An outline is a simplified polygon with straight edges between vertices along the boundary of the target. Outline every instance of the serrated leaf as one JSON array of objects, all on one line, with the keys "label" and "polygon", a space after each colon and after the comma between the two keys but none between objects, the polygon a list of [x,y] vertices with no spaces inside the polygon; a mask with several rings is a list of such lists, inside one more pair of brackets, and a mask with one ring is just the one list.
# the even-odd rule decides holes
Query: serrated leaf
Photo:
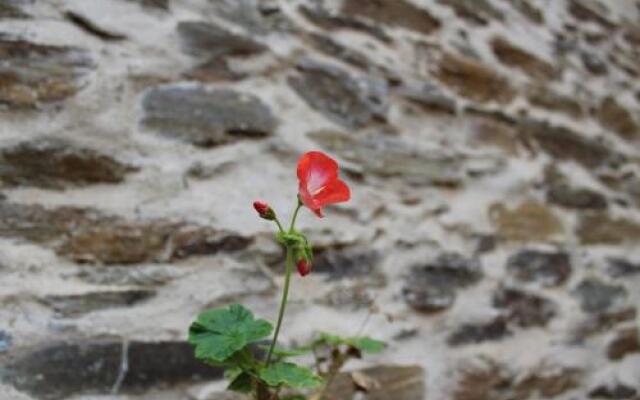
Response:
[{"label": "serrated leaf", "polygon": [[270,386],[274,387],[282,385],[293,388],[313,388],[321,386],[323,384],[323,380],[309,369],[292,363],[284,362],[278,362],[259,370],[259,377]]},{"label": "serrated leaf", "polygon": [[190,327],[189,332],[189,342],[195,346],[195,354],[196,358],[207,361],[222,362],[226,360],[236,352],[244,348],[247,344],[255,342],[270,335],[273,328],[269,321],[255,319],[251,311],[238,304],[233,304],[226,308],[209,310],[200,314]]},{"label": "serrated leaf", "polygon": [[251,393],[253,388],[252,383],[252,376],[245,372],[242,372],[236,376],[231,382],[226,389],[228,390],[240,393],[247,393],[245,394]]}]

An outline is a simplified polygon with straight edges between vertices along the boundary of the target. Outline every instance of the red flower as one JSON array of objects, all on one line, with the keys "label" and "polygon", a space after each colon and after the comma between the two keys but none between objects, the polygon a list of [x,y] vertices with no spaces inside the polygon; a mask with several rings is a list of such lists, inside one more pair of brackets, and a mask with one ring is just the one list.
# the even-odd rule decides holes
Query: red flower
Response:
[{"label": "red flower", "polygon": [[298,162],[297,170],[297,174],[299,181],[299,196],[303,204],[310,209],[319,217],[323,217],[321,208],[329,204],[344,202],[350,200],[350,191],[346,183],[338,178],[338,163],[320,151],[311,151],[302,155]]},{"label": "red flower", "polygon": [[275,213],[267,203],[260,201],[254,201],[253,205],[254,209],[258,212],[259,216],[264,219],[271,220],[275,219]]},{"label": "red flower", "polygon": [[308,263],[306,259],[303,258],[298,261],[296,266],[299,273],[302,277],[306,276],[307,275],[311,272],[311,264]]}]

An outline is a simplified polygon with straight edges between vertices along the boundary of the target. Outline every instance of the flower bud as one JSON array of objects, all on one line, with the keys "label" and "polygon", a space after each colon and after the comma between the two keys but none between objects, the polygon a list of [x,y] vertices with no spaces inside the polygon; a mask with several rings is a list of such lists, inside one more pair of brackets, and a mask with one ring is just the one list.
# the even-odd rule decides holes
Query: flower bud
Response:
[{"label": "flower bud", "polygon": [[258,213],[261,218],[268,220],[275,220],[275,213],[271,207],[266,203],[261,201],[254,201],[253,206],[254,208]]},{"label": "flower bud", "polygon": [[303,258],[298,261],[296,266],[299,273],[302,277],[306,276],[307,275],[311,272],[311,264],[305,259]]}]

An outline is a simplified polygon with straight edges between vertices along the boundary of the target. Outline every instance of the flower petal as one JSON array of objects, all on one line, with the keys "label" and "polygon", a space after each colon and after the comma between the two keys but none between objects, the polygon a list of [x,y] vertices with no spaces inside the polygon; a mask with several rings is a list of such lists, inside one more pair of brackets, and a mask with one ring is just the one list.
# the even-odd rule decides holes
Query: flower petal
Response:
[{"label": "flower petal", "polygon": [[297,173],[300,183],[305,185],[310,194],[313,195],[318,192],[331,181],[337,178],[338,170],[338,166],[337,162],[321,152],[317,151],[311,151],[302,155],[298,162]]},{"label": "flower petal", "polygon": [[336,203],[345,202],[349,200],[351,196],[349,187],[347,186],[345,182],[339,179],[335,179],[327,184],[324,188],[313,197],[313,199],[317,206],[322,207],[326,205]]}]

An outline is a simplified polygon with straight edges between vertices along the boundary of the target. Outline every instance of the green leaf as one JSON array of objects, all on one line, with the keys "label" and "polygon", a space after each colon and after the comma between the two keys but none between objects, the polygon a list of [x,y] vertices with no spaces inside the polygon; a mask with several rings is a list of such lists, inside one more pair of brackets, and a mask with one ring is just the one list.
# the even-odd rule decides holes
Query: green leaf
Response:
[{"label": "green leaf", "polygon": [[258,374],[261,379],[270,386],[274,387],[282,385],[293,388],[313,388],[321,386],[323,384],[323,380],[309,369],[292,363],[284,362],[278,362],[259,370]]},{"label": "green leaf", "polygon": [[[286,349],[278,347],[275,347],[273,351],[273,355],[280,357],[294,357],[301,356],[307,354],[313,350],[307,347],[303,348],[293,349]],[[261,345],[258,347],[264,350],[268,351],[271,346],[265,345]]]},{"label": "green leaf", "polygon": [[251,393],[253,388],[252,383],[252,379],[251,375],[245,372],[242,372],[236,376],[231,382],[226,389],[228,390],[240,393]]},{"label": "green leaf", "polygon": [[370,338],[371,337],[357,337],[349,339],[349,343],[354,347],[366,353],[374,354],[379,353],[384,350],[386,345],[384,342]]},{"label": "green leaf", "polygon": [[380,352],[384,349],[386,344],[381,341],[373,339],[367,336],[357,337],[342,337],[322,332],[315,342],[316,345],[320,344],[324,344],[335,347],[335,346],[346,345],[357,349],[363,352],[374,354]]},{"label": "green leaf", "polygon": [[189,332],[189,342],[195,346],[195,354],[196,358],[207,361],[222,362],[228,359],[236,352],[244,348],[247,344],[258,341],[271,334],[273,327],[267,320],[255,320],[251,311],[238,304],[233,304],[226,308],[209,310],[200,314],[190,327]]}]

